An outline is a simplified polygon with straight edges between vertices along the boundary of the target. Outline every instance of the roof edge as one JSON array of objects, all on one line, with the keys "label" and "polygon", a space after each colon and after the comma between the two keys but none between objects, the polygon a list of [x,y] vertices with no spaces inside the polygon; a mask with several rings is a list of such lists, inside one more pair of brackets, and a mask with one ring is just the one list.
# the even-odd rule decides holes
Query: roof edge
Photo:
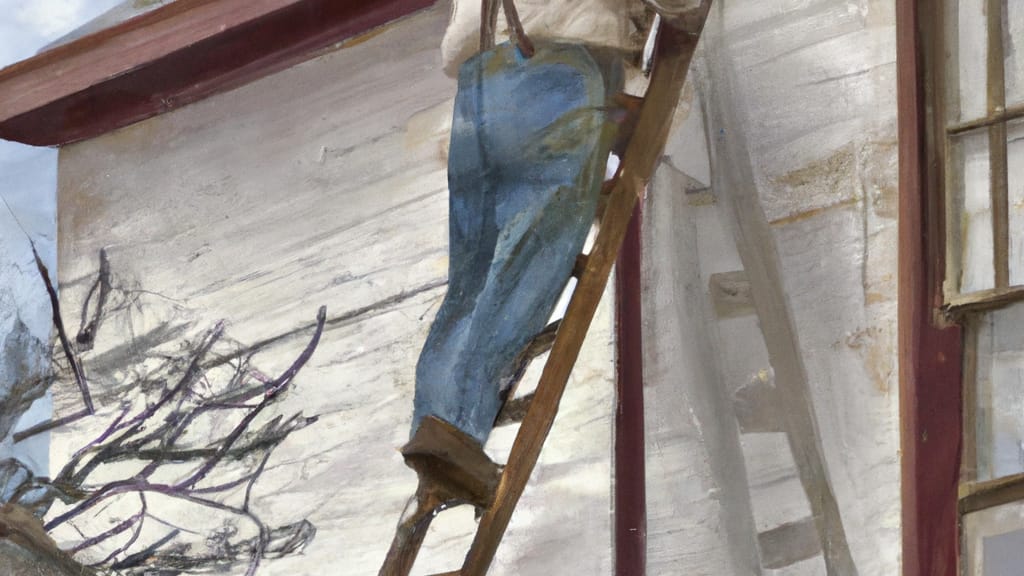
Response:
[{"label": "roof edge", "polygon": [[61,145],[91,138],[231,89],[310,58],[318,51],[433,5],[436,0],[180,0],[44,52],[0,71],[0,138],[41,146]]}]

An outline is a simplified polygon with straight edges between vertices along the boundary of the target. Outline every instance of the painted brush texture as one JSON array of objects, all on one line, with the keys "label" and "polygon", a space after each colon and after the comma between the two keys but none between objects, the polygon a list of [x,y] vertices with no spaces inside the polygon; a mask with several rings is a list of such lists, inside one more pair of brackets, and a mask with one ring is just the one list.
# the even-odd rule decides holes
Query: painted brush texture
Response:
[{"label": "painted brush texture", "polygon": [[[231,334],[249,344],[271,339],[285,327],[303,326],[321,303],[328,303],[329,317],[320,348],[281,407],[320,417],[319,424],[277,451],[251,497],[273,525],[308,518],[317,528],[317,539],[303,553],[269,561],[261,570],[272,576],[375,575],[395,530],[395,516],[415,489],[416,476],[396,449],[408,440],[416,360],[446,290],[448,262],[447,150],[456,83],[443,73],[437,45],[448,21],[447,7],[440,5],[397,22],[363,43],[334,51],[256,82],[104,136],[60,149],[60,271],[62,308],[79,311],[96,272],[97,250],[106,246],[118,280],[142,289],[129,326],[105,322],[85,363],[99,401],[125,393],[116,367],[137,357],[139,340],[173,343],[225,318]],[[545,576],[568,565],[578,574],[611,574],[608,454],[614,391],[611,305],[607,301],[593,324],[529,492],[523,497],[491,576]],[[415,568],[419,574],[451,571],[476,527],[471,507],[442,513],[433,523]],[[54,433],[53,461],[62,461],[79,446],[80,436],[102,433],[102,422],[92,419]],[[259,368],[269,374],[284,369],[302,340],[297,333],[269,352]],[[505,461],[516,427],[494,429],[486,447],[495,461]],[[71,382],[55,390],[55,412],[62,414],[81,405]],[[164,317],[178,318],[173,335],[158,330]],[[537,362],[520,385],[525,391],[537,380]],[[79,536],[68,526],[68,540]]]},{"label": "painted brush texture", "polygon": [[584,46],[541,42],[534,57],[525,60],[514,47],[506,43],[466,61],[460,72],[449,154],[450,240],[449,291],[431,328],[417,366],[413,433],[425,416],[434,415],[448,421],[483,444],[490,433],[501,403],[501,392],[511,384],[517,370],[516,357],[547,322],[568,279],[593,220],[615,126],[607,119],[607,102],[622,84],[621,67],[601,64]]}]

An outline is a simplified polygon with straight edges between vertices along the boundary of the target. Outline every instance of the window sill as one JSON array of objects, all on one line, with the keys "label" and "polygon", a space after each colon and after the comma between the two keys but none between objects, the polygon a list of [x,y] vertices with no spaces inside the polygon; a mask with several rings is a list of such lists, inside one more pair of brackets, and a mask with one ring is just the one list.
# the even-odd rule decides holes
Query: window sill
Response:
[{"label": "window sill", "polygon": [[987,481],[964,483],[960,484],[958,497],[960,513],[965,514],[1017,501],[1024,499],[1024,473],[1023,473]]},{"label": "window sill", "polygon": [[1018,301],[1024,301],[1024,286],[1017,285],[1009,287],[984,290],[948,297],[944,309],[948,315],[956,317],[968,312],[985,311],[999,308]]}]

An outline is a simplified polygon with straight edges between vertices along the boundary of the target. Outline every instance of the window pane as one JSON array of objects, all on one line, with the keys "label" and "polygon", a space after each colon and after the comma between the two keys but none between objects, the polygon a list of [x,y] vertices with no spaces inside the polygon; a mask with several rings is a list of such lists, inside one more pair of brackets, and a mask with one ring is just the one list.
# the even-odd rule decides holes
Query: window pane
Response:
[{"label": "window pane", "polygon": [[950,223],[951,246],[960,246],[960,266],[959,293],[966,293],[993,288],[995,279],[993,261],[994,252],[990,184],[990,170],[987,129],[972,132],[953,138],[951,144],[951,184],[952,216]]},{"label": "window pane", "polygon": [[977,330],[975,386],[977,399],[975,439],[977,451],[977,468],[978,480],[987,480],[1024,472],[1024,331],[1020,330],[1024,323],[1024,302],[985,314],[971,328]]},{"label": "window pane", "polygon": [[950,26],[948,36],[950,45],[947,54],[950,60],[947,69],[950,79],[947,111],[949,115],[949,121],[955,123],[980,118],[987,115],[987,69],[986,65],[988,48],[985,4],[985,0],[951,0]]},{"label": "window pane", "polygon": [[1009,224],[1010,241],[1009,252],[1009,280],[1011,285],[1024,285],[1024,121],[1015,121],[1007,124],[1007,145]]},{"label": "window pane", "polygon": [[1003,37],[1005,62],[1006,100],[1008,106],[1024,104],[1024,3],[1019,0],[1004,0],[1004,17],[1006,21]]},{"label": "window pane", "polygon": [[966,551],[966,576],[1019,576],[1024,562],[1024,503],[1016,502],[964,515],[964,547]]}]

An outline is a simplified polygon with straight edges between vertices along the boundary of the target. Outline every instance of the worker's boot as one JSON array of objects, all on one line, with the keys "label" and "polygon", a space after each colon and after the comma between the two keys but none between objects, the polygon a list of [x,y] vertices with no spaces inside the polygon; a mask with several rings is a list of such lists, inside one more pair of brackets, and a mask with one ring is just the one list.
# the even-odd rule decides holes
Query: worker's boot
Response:
[{"label": "worker's boot", "polygon": [[479,443],[456,427],[434,416],[429,416],[423,420],[410,442],[403,447],[401,451],[407,465],[417,472],[421,485],[433,487],[442,498],[468,503],[485,509],[493,502],[495,490],[500,478],[501,468],[486,455]]},{"label": "worker's boot", "polygon": [[492,504],[502,469],[490,460],[476,441],[450,424],[430,415],[423,420],[412,440],[401,449],[407,465],[417,472],[419,484],[410,509],[403,515],[379,576],[408,576],[433,517],[443,509],[465,503],[472,504],[479,509],[488,507]]}]

